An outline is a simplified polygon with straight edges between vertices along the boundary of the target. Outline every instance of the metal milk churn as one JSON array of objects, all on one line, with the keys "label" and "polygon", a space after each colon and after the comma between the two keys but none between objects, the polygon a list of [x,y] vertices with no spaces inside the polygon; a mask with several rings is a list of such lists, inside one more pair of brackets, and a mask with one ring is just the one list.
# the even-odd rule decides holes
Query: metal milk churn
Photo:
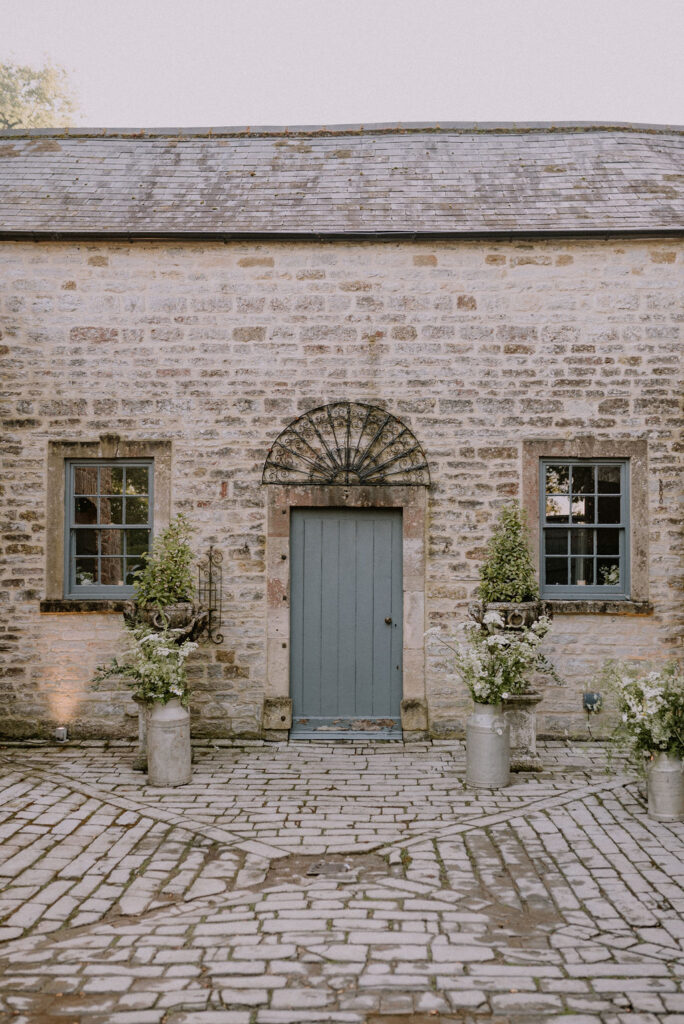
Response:
[{"label": "metal milk churn", "polygon": [[191,780],[191,756],[189,712],[181,705],[179,700],[174,699],[165,704],[156,703],[151,706],[147,729],[148,783],[153,786],[178,786],[188,784]]},{"label": "metal milk churn", "polygon": [[648,815],[656,820],[668,822],[684,821],[684,762],[681,758],[664,752],[655,754],[654,760],[648,768],[647,782],[648,800]]},{"label": "metal milk churn", "polygon": [[472,788],[496,789],[508,786],[510,769],[510,750],[509,727],[503,715],[501,704],[492,705],[476,703],[474,709],[466,724],[466,785]]}]

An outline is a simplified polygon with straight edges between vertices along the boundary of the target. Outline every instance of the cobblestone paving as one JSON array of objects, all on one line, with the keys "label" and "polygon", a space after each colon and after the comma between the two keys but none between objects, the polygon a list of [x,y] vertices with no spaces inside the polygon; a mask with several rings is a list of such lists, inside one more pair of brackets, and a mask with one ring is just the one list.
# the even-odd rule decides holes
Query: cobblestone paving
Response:
[{"label": "cobblestone paving", "polygon": [[198,746],[192,785],[176,790],[152,789],[131,767],[134,751],[131,746],[0,747],[0,1016],[1,1024],[296,1024],[339,1021],[347,1024],[561,1022],[565,1024],[684,1024],[684,827],[648,820],[632,775],[604,773],[605,752],[600,745],[542,744],[543,774],[517,776],[512,786],[496,794],[466,791],[461,743],[374,744],[285,743]]}]

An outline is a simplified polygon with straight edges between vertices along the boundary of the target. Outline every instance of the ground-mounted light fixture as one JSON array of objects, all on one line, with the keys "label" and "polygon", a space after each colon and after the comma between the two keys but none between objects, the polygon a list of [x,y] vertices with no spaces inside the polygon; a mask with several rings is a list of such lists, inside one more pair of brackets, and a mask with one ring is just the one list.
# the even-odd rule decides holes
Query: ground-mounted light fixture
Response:
[{"label": "ground-mounted light fixture", "polygon": [[68,742],[68,730],[66,726],[60,726],[55,729],[54,737],[57,742]]}]

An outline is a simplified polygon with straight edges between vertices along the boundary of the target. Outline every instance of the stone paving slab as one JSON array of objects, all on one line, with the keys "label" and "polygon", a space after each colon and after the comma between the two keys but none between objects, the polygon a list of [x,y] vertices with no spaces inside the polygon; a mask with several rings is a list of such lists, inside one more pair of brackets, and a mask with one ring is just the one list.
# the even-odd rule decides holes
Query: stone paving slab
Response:
[{"label": "stone paving slab", "polygon": [[384,1024],[459,1021],[684,1024],[684,827],[648,820],[632,775],[605,775],[602,745],[542,744],[543,774],[518,776],[512,786],[495,794],[466,791],[462,744],[301,743],[198,746],[192,786],[177,790],[153,790],[132,767],[133,747],[0,748],[0,936],[0,1022],[180,1024],[267,1024],[338,1021]]}]

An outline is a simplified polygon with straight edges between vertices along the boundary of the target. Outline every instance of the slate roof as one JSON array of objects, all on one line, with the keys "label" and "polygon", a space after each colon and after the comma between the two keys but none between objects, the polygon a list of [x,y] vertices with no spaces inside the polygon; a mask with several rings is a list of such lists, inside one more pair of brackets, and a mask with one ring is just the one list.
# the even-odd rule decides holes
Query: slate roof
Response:
[{"label": "slate roof", "polygon": [[281,128],[167,129],[141,131],[108,129],[9,131],[0,134],[0,227],[0,236],[150,235],[189,236],[424,234],[464,235],[554,233],[677,232],[684,230],[684,127],[586,124],[495,124],[389,125]]}]

